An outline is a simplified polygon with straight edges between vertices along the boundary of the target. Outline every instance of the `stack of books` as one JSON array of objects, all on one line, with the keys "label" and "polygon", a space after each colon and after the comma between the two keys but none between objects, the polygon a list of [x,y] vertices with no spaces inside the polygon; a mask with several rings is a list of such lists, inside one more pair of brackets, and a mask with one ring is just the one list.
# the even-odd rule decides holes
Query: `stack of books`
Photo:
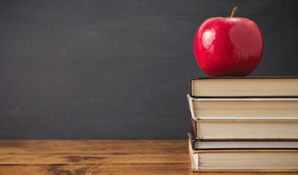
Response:
[{"label": "stack of books", "polygon": [[189,91],[187,95],[191,117],[192,131],[189,135],[189,153],[192,167],[192,171],[213,172],[298,172],[298,77],[223,77],[221,78],[205,78],[191,79],[189,82]]}]

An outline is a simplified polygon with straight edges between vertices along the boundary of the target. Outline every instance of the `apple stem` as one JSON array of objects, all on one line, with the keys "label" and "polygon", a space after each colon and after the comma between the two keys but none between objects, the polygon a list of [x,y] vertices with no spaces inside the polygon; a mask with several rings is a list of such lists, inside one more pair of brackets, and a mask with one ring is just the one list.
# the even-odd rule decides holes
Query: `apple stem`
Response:
[{"label": "apple stem", "polygon": [[238,8],[236,7],[234,7],[230,17],[233,17],[236,12],[237,10],[238,12]]}]

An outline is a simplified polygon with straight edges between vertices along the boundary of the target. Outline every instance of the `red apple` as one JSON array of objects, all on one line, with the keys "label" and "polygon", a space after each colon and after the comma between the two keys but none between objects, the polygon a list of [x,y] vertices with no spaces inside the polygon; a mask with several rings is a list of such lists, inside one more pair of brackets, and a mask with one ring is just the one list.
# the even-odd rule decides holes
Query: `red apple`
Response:
[{"label": "red apple", "polygon": [[224,18],[222,17],[217,17],[209,18],[200,25],[195,35],[194,42],[194,53],[198,64],[205,73],[211,76],[244,76],[248,75],[254,71],[258,65],[261,59],[263,51],[263,36],[258,26],[250,19],[238,17],[232,17],[238,8],[235,7],[232,13],[231,17]]}]

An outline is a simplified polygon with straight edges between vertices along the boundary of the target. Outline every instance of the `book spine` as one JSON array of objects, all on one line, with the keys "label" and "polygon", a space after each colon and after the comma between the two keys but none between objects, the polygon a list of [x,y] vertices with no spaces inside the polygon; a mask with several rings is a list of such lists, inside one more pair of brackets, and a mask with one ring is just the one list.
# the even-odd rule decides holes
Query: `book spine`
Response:
[{"label": "book spine", "polygon": [[198,136],[197,130],[198,132],[197,127],[197,121],[191,117],[190,119],[191,121],[192,126],[191,124],[192,128],[192,131],[194,138],[197,138]]},{"label": "book spine", "polygon": [[190,96],[192,97],[193,96],[192,91],[192,79],[190,79],[187,83],[187,87],[188,87],[187,91]]}]

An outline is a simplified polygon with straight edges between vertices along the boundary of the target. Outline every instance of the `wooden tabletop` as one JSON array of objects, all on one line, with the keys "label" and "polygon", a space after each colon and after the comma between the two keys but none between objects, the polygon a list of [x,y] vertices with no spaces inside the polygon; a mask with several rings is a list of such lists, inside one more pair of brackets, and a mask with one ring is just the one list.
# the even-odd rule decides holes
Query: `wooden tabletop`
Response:
[{"label": "wooden tabletop", "polygon": [[[110,174],[195,174],[190,171],[190,164],[187,147],[187,140],[0,140],[0,175],[28,175],[38,174],[41,175],[77,175]],[[231,173],[199,173],[203,175],[208,175],[231,174]],[[257,175],[257,173],[232,173],[234,175]],[[274,175],[280,175],[285,173],[274,173]],[[260,173],[260,175],[268,175],[265,173]],[[290,173],[292,175],[298,173]]]}]

